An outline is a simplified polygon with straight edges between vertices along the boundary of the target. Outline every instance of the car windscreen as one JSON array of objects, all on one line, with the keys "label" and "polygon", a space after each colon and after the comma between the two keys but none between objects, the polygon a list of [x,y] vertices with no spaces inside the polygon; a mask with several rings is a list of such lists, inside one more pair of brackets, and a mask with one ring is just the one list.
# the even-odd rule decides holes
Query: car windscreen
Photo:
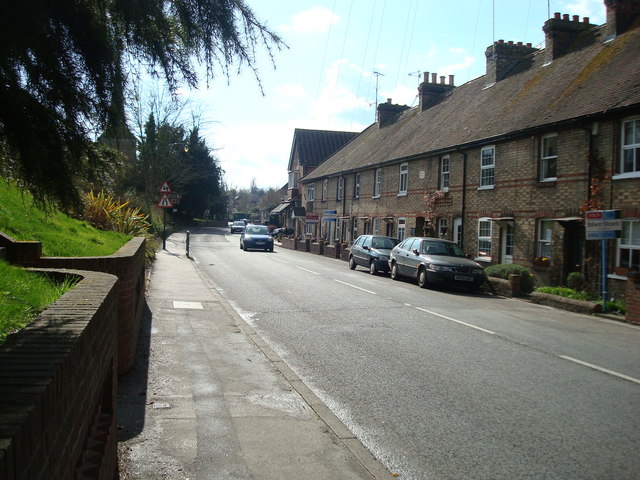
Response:
[{"label": "car windscreen", "polygon": [[373,237],[372,242],[372,248],[385,249],[392,249],[397,243],[395,240],[387,237]]},{"label": "car windscreen", "polygon": [[246,227],[245,232],[245,234],[254,235],[268,235],[268,228],[265,226],[249,226],[251,227]]},{"label": "car windscreen", "polygon": [[464,253],[458,245],[454,243],[443,242],[426,240],[422,242],[421,251],[422,254],[433,255],[451,256],[458,257],[465,257]]}]

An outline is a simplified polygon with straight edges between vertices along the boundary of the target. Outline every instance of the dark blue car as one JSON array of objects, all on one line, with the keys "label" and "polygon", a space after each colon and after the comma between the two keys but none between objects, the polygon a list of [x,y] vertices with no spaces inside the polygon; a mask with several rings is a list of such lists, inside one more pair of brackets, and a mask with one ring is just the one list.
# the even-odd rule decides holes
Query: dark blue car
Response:
[{"label": "dark blue car", "polygon": [[269,231],[267,226],[263,225],[253,225],[251,224],[246,226],[240,237],[240,248],[246,251],[250,249],[259,249],[272,252],[274,248],[274,240]]},{"label": "dark blue car", "polygon": [[349,268],[353,270],[359,265],[368,268],[372,276],[380,271],[389,272],[389,266],[388,262],[391,249],[397,244],[397,240],[390,237],[374,235],[361,235],[356,239],[351,248],[349,258]]}]

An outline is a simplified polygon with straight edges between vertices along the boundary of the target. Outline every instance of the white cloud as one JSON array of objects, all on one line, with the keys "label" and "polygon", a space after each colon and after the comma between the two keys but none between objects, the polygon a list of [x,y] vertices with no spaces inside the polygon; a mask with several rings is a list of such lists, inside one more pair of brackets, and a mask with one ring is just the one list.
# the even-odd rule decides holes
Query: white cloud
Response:
[{"label": "white cloud", "polygon": [[298,98],[302,98],[307,97],[307,93],[303,85],[296,83],[290,83],[292,84],[287,84],[276,87],[275,91],[281,95],[289,97]]},{"label": "white cloud", "polygon": [[324,33],[332,26],[339,22],[339,16],[335,15],[331,10],[319,6],[315,6],[307,10],[292,15],[290,25],[280,25],[280,29],[287,32],[308,33]]}]

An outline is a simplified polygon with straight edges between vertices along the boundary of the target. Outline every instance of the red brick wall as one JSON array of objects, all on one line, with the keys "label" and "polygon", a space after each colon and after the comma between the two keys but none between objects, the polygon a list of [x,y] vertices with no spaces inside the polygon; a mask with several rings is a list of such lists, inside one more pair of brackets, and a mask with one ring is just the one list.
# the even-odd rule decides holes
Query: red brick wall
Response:
[{"label": "red brick wall", "polygon": [[625,299],[626,301],[626,320],[635,323],[640,323],[640,272],[635,272],[627,274],[626,291]]},{"label": "red brick wall", "polygon": [[109,274],[68,270],[63,272],[83,278],[80,282],[34,320],[30,325],[9,337],[0,349],[0,478],[9,480],[18,479],[42,480],[59,479],[113,479],[117,468],[117,442],[115,417],[117,394],[117,278]]},{"label": "red brick wall", "polygon": [[118,277],[118,336],[119,342],[118,373],[122,374],[129,370],[133,364],[145,296],[145,239],[141,237],[134,238],[113,255],[100,257],[40,257],[41,247],[39,242],[18,242],[0,233],[0,246],[4,246],[7,250],[7,261],[21,265],[40,268],[62,268],[103,272],[112,274]]}]

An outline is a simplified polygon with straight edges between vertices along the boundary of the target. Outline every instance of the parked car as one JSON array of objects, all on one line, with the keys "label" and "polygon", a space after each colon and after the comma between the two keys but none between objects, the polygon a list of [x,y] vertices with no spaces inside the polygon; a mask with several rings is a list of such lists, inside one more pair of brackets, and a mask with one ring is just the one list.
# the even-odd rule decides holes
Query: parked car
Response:
[{"label": "parked car", "polygon": [[240,220],[241,221],[235,221],[231,224],[230,229],[230,233],[241,233],[245,230],[246,225],[244,221]]},{"label": "parked car", "polygon": [[456,243],[443,239],[424,237],[409,237],[391,250],[389,263],[391,271],[391,277],[396,280],[401,276],[416,278],[420,287],[425,288],[431,285],[437,285],[444,284],[464,287],[471,291],[477,290],[486,278],[483,267],[475,261],[470,260]]},{"label": "parked car", "polygon": [[376,274],[380,271],[388,272],[390,267],[388,262],[391,249],[399,242],[391,237],[370,235],[361,235],[356,240],[351,247],[349,258],[349,268],[353,270],[359,265],[368,268],[372,275]]},{"label": "parked car", "polygon": [[274,239],[270,234],[266,225],[257,225],[249,224],[244,229],[240,238],[240,248],[246,251],[249,249],[261,249],[272,252],[274,248]]}]

